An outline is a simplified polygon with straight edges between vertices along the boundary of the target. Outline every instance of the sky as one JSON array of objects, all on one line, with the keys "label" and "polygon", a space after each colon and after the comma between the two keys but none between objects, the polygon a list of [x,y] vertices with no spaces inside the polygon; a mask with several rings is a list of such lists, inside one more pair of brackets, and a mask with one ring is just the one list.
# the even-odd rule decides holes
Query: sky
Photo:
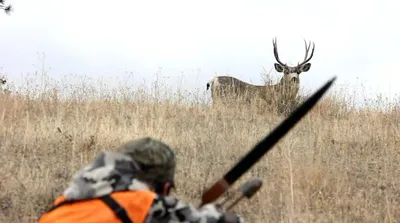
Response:
[{"label": "sky", "polygon": [[205,91],[206,81],[217,75],[231,75],[253,84],[263,84],[261,77],[262,70],[272,71],[271,75],[277,81],[282,75],[272,70],[274,62],[272,39],[277,36],[280,60],[293,66],[304,58],[304,39],[315,42],[315,51],[310,72],[300,74],[301,87],[307,91],[313,91],[333,76],[337,76],[336,89],[346,84],[348,91],[363,91],[364,97],[380,94],[390,98],[400,94],[399,82],[400,76],[396,66],[400,61],[400,34],[398,30],[400,26],[399,1],[389,0],[324,0],[234,1],[216,0],[188,1],[156,1],[152,0],[142,1],[96,1],[88,0],[82,1],[6,0],[6,4],[13,4],[14,10],[10,16],[0,13],[0,74],[6,75],[9,80],[17,84],[21,81],[21,75],[38,71],[42,65],[41,55],[45,55],[45,69],[49,69],[48,75],[55,79],[71,74],[89,76],[93,78],[106,77],[110,85],[115,84],[118,76],[133,75],[132,84],[155,80],[155,75],[161,68],[161,75],[170,77],[167,84],[188,89],[200,89]]}]

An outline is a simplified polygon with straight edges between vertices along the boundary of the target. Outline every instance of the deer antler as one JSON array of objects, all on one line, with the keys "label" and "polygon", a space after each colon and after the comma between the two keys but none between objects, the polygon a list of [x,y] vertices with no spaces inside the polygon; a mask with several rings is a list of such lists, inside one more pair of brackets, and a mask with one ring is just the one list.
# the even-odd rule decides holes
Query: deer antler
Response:
[{"label": "deer antler", "polygon": [[280,61],[277,49],[276,36],[273,40],[274,54],[276,61],[280,64],[284,66],[286,65]]},{"label": "deer antler", "polygon": [[303,62],[298,65],[299,66],[301,66],[310,61],[313,56],[315,47],[315,45],[313,42],[313,48],[310,56],[307,60],[308,54],[311,46],[311,42],[310,40],[308,47],[306,41],[305,39],[304,39],[306,51],[305,56]]}]

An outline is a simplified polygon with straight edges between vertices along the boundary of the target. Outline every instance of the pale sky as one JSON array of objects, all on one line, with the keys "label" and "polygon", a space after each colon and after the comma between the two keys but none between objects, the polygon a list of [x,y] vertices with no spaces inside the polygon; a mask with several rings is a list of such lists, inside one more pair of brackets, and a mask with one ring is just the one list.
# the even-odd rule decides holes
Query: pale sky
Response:
[{"label": "pale sky", "polygon": [[[132,1],[94,1],[90,0],[50,1],[38,0],[32,1],[9,0],[5,2],[14,5],[14,12],[9,16],[0,12],[1,39],[0,44],[0,73],[6,74],[10,81],[17,83],[21,75],[31,72],[35,72],[40,64],[38,53],[44,52],[46,67],[52,67],[48,74],[55,79],[66,74],[87,75],[95,78],[100,76],[111,77],[122,76],[128,73],[133,73],[135,81],[143,83],[143,79],[151,81],[161,66],[163,76],[171,76],[169,84],[173,86],[183,85],[179,78],[184,75],[183,87],[187,89],[197,88],[204,89],[207,81],[217,74],[228,74],[254,84],[262,84],[260,73],[264,70],[271,70],[275,61],[273,54],[272,39],[277,36],[279,53],[282,61],[294,65],[304,58],[304,39],[314,41],[316,46],[311,68],[309,72],[300,75],[302,89],[313,91],[332,76],[337,75],[337,85],[350,84],[356,87],[363,85],[371,91],[370,95],[382,94],[389,97],[400,93],[400,77],[396,64],[400,64],[400,34],[398,30],[400,26],[400,2],[393,0],[323,0],[229,1],[204,0],[200,1]],[[273,71],[274,79],[282,75]]]}]

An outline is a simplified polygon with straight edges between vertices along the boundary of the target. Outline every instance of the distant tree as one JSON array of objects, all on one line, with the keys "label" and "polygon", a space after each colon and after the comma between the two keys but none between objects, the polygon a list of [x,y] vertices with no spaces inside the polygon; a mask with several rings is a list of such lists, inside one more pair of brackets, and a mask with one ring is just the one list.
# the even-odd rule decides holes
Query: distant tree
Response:
[{"label": "distant tree", "polygon": [[10,14],[10,13],[12,10],[13,9],[11,5],[5,5],[5,0],[0,0],[0,10],[4,10],[6,14]]}]

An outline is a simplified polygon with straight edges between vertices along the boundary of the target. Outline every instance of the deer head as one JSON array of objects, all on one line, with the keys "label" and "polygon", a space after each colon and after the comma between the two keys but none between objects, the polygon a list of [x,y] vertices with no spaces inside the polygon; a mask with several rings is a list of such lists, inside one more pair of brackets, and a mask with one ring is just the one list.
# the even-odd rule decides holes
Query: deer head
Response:
[{"label": "deer head", "polygon": [[274,54],[275,58],[278,63],[274,63],[274,67],[277,72],[282,73],[283,71],[284,76],[282,77],[281,82],[282,84],[287,83],[298,85],[299,83],[299,76],[302,72],[306,72],[310,70],[311,64],[309,62],[313,56],[315,47],[315,45],[313,42],[313,48],[311,54],[309,58],[306,57],[308,57],[309,49],[310,51],[311,41],[307,47],[307,43],[304,39],[306,50],[304,60],[296,66],[289,66],[286,64],[282,63],[280,59],[279,58],[276,41],[276,37],[273,41]]}]

